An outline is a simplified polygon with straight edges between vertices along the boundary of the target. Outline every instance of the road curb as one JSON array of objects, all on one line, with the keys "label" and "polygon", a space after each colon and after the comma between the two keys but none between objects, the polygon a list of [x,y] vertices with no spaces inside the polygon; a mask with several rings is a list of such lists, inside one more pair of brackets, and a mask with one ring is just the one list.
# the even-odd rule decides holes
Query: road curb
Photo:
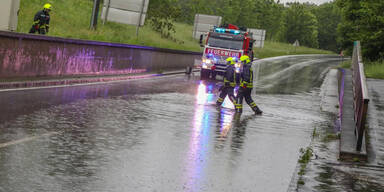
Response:
[{"label": "road curb", "polygon": [[[9,89],[40,87],[61,86],[68,85],[85,84],[87,83],[110,82],[127,80],[148,78],[150,77],[159,76],[174,75],[186,73],[186,71],[184,70],[179,70],[177,71],[168,71],[161,73],[140,74],[134,75],[113,76],[91,77],[82,77],[66,79],[60,79],[38,80],[17,81],[9,82],[4,82],[0,83],[0,90]],[[197,70],[193,70],[194,73]]]}]

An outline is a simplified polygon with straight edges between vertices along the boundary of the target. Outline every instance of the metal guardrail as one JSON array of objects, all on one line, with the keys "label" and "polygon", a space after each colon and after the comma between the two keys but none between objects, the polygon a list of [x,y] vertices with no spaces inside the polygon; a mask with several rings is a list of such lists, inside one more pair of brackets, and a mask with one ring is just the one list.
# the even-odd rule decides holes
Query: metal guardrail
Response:
[{"label": "metal guardrail", "polygon": [[352,59],[352,71],[353,69],[352,78],[354,98],[354,118],[356,127],[355,128],[355,134],[357,137],[357,141],[356,150],[361,151],[362,144],[363,138],[365,131],[365,124],[368,106],[369,100],[368,91],[366,82],[366,78],[364,72],[364,68],[361,53],[360,41],[356,41],[354,44],[354,49]]}]

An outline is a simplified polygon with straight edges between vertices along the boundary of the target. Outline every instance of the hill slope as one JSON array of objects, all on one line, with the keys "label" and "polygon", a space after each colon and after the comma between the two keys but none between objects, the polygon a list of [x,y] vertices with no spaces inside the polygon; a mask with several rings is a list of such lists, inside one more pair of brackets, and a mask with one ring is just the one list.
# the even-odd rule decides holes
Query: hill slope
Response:
[{"label": "hill slope", "polygon": [[[161,38],[160,35],[151,29],[147,22],[145,26],[140,28],[139,36],[136,38],[136,26],[122,24],[111,22],[107,22],[104,26],[99,18],[97,30],[91,30],[89,29],[93,3],[91,0],[49,0],[53,7],[51,14],[50,30],[48,35],[69,38],[92,40],[110,42],[123,43],[174,49],[194,51],[202,51],[197,40],[192,39],[192,34],[193,26],[181,23],[175,23],[176,31],[175,38],[179,42]],[[303,47],[298,47],[294,52],[294,47],[288,44],[271,42],[266,42],[264,49],[256,49],[256,56],[260,58],[291,54],[331,54],[331,52]],[[18,32],[27,33],[32,25],[34,14],[43,8],[41,7],[48,1],[42,0],[21,0],[19,16]]]}]

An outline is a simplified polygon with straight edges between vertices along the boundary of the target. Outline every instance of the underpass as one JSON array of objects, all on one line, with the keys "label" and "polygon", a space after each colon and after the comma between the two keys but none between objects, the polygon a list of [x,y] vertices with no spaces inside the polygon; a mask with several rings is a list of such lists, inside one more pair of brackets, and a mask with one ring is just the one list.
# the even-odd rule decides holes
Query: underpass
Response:
[{"label": "underpass", "polygon": [[226,104],[227,108],[218,109],[213,105],[218,97],[216,81],[201,81],[197,73],[193,76],[174,75],[94,85],[74,86],[0,92],[1,115],[0,120],[0,191],[286,191],[292,184],[297,171],[297,161],[300,155],[300,149],[310,145],[314,129],[325,129],[333,125],[333,116],[320,110],[321,98],[321,85],[329,69],[339,64],[339,58],[332,56],[309,55],[311,56],[291,56],[255,61],[256,81],[253,97],[255,101],[264,112],[262,116],[255,116],[248,106],[244,106],[244,113],[240,116],[236,115],[230,103]]}]

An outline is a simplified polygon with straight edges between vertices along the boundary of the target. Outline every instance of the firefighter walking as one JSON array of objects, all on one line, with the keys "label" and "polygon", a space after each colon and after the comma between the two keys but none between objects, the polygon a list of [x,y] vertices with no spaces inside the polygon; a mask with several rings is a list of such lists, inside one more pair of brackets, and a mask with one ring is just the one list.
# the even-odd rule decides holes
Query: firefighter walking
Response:
[{"label": "firefighter walking", "polygon": [[222,104],[226,96],[228,95],[229,98],[236,107],[236,99],[234,95],[234,89],[236,85],[235,72],[235,68],[234,66],[235,62],[233,58],[232,57],[228,57],[226,61],[227,61],[227,67],[224,76],[224,85],[221,89],[221,92],[218,99],[216,103],[217,107],[221,107]]},{"label": "firefighter walking", "polygon": [[263,111],[261,111],[253,100],[251,96],[251,94],[253,86],[253,75],[252,64],[249,57],[245,55],[244,55],[240,57],[240,61],[241,61],[243,65],[243,69],[240,76],[240,86],[238,91],[236,105],[235,103],[237,113],[242,113],[243,105],[243,97],[247,103],[257,115],[261,115]]},{"label": "firefighter walking", "polygon": [[52,8],[51,4],[48,4],[48,3],[43,6],[43,10],[40,11],[35,14],[34,18],[34,22],[29,32],[30,33],[34,33],[39,32],[37,33],[45,35],[44,34],[48,33],[49,29],[50,16],[49,14]]}]

